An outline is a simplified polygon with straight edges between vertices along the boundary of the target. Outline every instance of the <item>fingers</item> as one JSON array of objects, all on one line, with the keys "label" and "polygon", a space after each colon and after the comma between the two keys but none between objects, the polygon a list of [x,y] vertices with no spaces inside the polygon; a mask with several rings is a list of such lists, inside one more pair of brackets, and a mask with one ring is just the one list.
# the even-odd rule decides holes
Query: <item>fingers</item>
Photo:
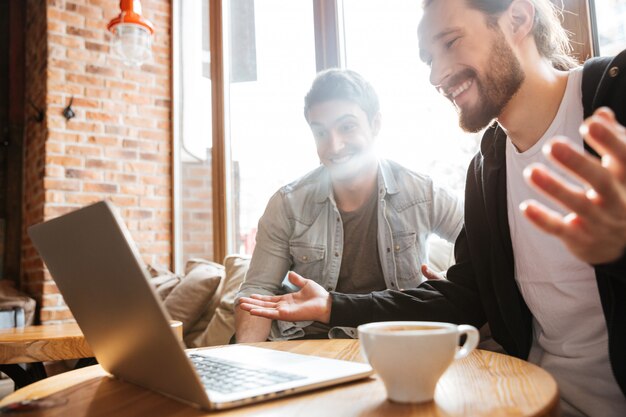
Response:
[{"label": "fingers", "polygon": [[610,109],[604,107],[599,109],[590,117],[585,120],[580,128],[580,133],[585,139],[598,153],[602,155],[602,165],[614,175],[623,183],[626,179],[626,128],[618,123],[614,114]]},{"label": "fingers", "polygon": [[[266,301],[273,302],[279,302],[282,298],[282,296],[270,295],[251,294],[249,298],[256,300]],[[242,300],[248,298],[246,297],[241,297]]]},{"label": "fingers", "polygon": [[239,299],[239,308],[250,313],[252,315],[266,318],[276,320],[280,318],[280,313],[277,303],[272,301],[264,301],[260,298],[267,299],[272,299],[279,298],[279,296],[275,297],[271,296],[263,296],[254,294],[250,297],[243,297]]},{"label": "fingers", "polygon": [[613,178],[601,162],[594,157],[574,148],[570,141],[566,139],[558,138],[548,144],[544,149],[544,153],[551,159],[568,170],[581,180],[589,184],[598,194],[611,201],[617,197],[617,191],[614,186]]},{"label": "fingers", "polygon": [[246,297],[242,297],[239,304],[239,308],[245,311],[248,311],[251,315],[273,319],[279,319],[280,312],[277,308],[276,303],[265,302]]},{"label": "fingers", "polygon": [[268,301],[264,301],[252,298],[244,297],[242,297],[239,301],[239,306],[243,309],[247,309],[243,307],[245,306],[249,306],[269,308],[275,308],[277,304],[277,302]]},{"label": "fingers", "polygon": [[569,186],[562,180],[558,179],[546,169],[537,165],[529,167],[525,171],[525,175],[528,181],[553,199],[569,209],[590,220],[599,215],[598,207],[614,214],[623,209],[623,205],[619,204],[622,198],[623,186],[626,182],[626,129],[615,121],[613,114],[609,109],[603,109],[585,121],[581,128],[581,133],[585,135],[587,142],[595,148],[603,156],[601,161],[577,148],[567,138],[557,137],[542,149],[547,157],[593,188],[585,194],[579,189]]},{"label": "fingers", "polygon": [[564,181],[555,177],[554,175],[550,173],[546,167],[540,164],[530,164],[524,171],[524,176],[527,182],[536,187],[547,196],[565,207],[583,216],[588,216],[593,214],[595,208],[585,192],[579,188],[571,186]]},{"label": "fingers", "polygon": [[588,181],[590,175],[594,174],[602,170],[598,159],[590,155],[585,154],[582,149],[576,146],[566,137],[555,137],[541,149],[548,159],[556,162],[571,172],[581,180]]},{"label": "fingers", "polygon": [[597,109],[596,110],[593,115],[601,117],[607,120],[608,121],[616,121],[614,112],[610,108],[606,107],[601,107]]},{"label": "fingers", "polygon": [[565,238],[569,234],[569,230],[566,226],[566,222],[562,216],[533,200],[527,200],[520,204],[520,209],[527,218],[538,227],[545,232],[549,233],[561,238]]},{"label": "fingers", "polygon": [[238,306],[241,310],[248,311],[248,312],[255,308],[257,308],[256,305],[249,303],[244,302],[240,302]]},{"label": "fingers", "polygon": [[291,283],[301,288],[305,286],[306,285],[308,280],[300,275],[292,271],[290,271],[288,275],[288,278]]},{"label": "fingers", "polygon": [[580,132],[587,142],[602,155],[602,165],[612,173],[620,181],[624,182],[626,179],[626,129],[616,121],[612,112],[607,109],[602,109],[597,111],[594,115],[586,120],[581,126]]},{"label": "fingers", "polygon": [[274,320],[278,320],[281,319],[280,312],[280,311],[276,309],[266,308],[260,308],[256,307],[246,311],[249,311],[251,315],[262,317]]},{"label": "fingers", "polygon": [[[607,108],[600,108],[592,116],[584,120],[582,124],[580,125],[579,130],[580,135],[600,154],[607,154],[607,149],[599,142],[594,140],[594,134],[603,134],[597,130],[598,125],[615,123],[615,117],[611,110]],[[592,129],[593,134],[589,133]]]},{"label": "fingers", "polygon": [[441,280],[446,278],[443,274],[430,269],[426,264],[422,264],[421,267],[422,274],[429,280]]}]

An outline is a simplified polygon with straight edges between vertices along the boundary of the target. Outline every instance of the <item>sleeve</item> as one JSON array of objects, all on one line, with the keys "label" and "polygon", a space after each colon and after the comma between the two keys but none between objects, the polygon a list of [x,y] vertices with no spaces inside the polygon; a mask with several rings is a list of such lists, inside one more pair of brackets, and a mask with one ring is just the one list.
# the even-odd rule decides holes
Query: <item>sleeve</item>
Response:
[{"label": "sleeve", "polygon": [[255,247],[249,267],[244,280],[236,296],[236,302],[243,296],[248,296],[252,294],[275,295],[283,293],[282,282],[291,266],[291,258],[289,252],[289,241],[293,227],[293,216],[290,217],[284,200],[283,194],[279,191],[272,196],[263,215],[259,221]]},{"label": "sleeve", "polygon": [[458,236],[463,226],[463,200],[446,189],[438,187],[431,182],[432,192],[432,203],[430,212],[431,224],[431,230],[442,238],[453,243]]},{"label": "sleeve", "polygon": [[602,264],[593,265],[597,273],[601,274],[612,280],[619,281],[626,284],[626,253],[616,260],[615,261]]},{"label": "sleeve", "polygon": [[469,257],[468,244],[464,228],[455,243],[455,256],[458,262],[448,270],[448,280],[436,280],[426,281],[416,288],[399,291],[386,290],[360,295],[349,295],[331,292],[332,301],[330,326],[346,326],[355,327],[366,322],[400,320],[439,321],[461,324],[466,323],[479,328],[486,322],[485,314],[481,302],[471,261]]}]

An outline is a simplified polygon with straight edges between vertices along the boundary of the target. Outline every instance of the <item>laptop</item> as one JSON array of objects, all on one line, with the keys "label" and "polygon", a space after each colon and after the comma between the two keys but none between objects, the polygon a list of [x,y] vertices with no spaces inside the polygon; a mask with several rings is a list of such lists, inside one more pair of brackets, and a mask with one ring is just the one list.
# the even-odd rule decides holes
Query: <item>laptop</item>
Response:
[{"label": "laptop", "polygon": [[[210,349],[186,351],[170,327],[168,314],[150,283],[147,269],[123,221],[111,203],[102,201],[29,228],[28,233],[50,272],[101,366],[113,376],[206,410],[229,408],[367,377],[373,373],[371,367],[365,364],[240,345],[229,345]],[[243,374],[244,380],[235,384]]]}]

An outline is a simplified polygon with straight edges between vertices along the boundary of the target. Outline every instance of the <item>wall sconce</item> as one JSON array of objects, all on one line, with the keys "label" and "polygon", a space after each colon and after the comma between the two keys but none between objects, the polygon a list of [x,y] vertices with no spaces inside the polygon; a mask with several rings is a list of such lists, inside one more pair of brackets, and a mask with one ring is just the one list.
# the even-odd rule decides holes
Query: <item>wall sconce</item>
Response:
[{"label": "wall sconce", "polygon": [[63,115],[66,119],[68,121],[76,116],[76,115],[71,106],[72,106],[73,100],[73,96],[72,96],[69,103],[64,109],[62,113]]},{"label": "wall sconce", "polygon": [[113,51],[121,57],[125,64],[132,66],[138,66],[152,58],[152,36],[154,32],[154,27],[152,23],[141,15],[142,12],[140,0],[120,0],[120,14],[108,23],[107,28],[113,35],[112,45]]}]

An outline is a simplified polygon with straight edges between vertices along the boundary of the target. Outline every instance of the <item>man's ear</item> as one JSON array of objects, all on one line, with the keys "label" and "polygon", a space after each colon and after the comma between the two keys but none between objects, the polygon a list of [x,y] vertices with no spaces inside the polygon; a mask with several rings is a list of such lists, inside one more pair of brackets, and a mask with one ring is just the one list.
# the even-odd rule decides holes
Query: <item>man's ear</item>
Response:
[{"label": "man's ear", "polygon": [[381,128],[382,118],[381,113],[377,112],[373,117],[370,124],[371,125],[372,133],[376,136],[377,136]]},{"label": "man's ear", "polygon": [[513,39],[517,40],[521,40],[531,33],[534,25],[535,13],[535,8],[532,2],[528,0],[514,0],[509,7],[507,11],[508,23]]}]

